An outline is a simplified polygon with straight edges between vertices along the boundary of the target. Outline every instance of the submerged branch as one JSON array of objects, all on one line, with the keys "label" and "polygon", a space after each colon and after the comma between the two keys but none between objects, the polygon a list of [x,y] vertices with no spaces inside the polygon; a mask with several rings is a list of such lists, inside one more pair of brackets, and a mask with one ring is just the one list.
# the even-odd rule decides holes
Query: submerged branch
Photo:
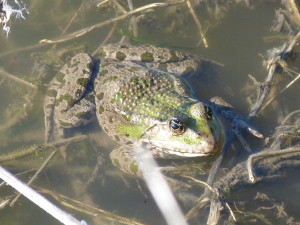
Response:
[{"label": "submerged branch", "polygon": [[34,145],[24,148],[23,149],[14,151],[7,154],[0,155],[0,162],[1,162],[18,159],[24,157],[33,153],[36,152],[44,151],[50,149],[54,147],[59,147],[64,146],[71,143],[78,142],[85,140],[88,137],[84,135],[79,135],[81,136],[77,136],[70,138],[50,143],[38,145]]},{"label": "submerged branch", "polygon": [[288,45],[287,46],[283,46],[282,50],[273,58],[269,60],[268,64],[269,70],[267,78],[264,84],[263,90],[261,95],[253,107],[248,117],[249,120],[255,116],[258,112],[265,100],[269,92],[272,82],[276,69],[280,66],[283,60],[284,60],[283,57],[290,53],[300,37],[300,32],[298,32],[290,41]]},{"label": "submerged branch", "polygon": [[1,68],[0,69],[0,73],[2,76],[17,82],[21,84],[31,88],[35,90],[39,89],[38,88],[37,86],[24,80],[13,75],[7,72]]},{"label": "submerged branch", "polygon": [[187,0],[183,0],[179,1],[170,3],[154,3],[138,8],[127,13],[112,19],[87,27],[80,30],[72,33],[60,39],[56,40],[52,40],[46,39],[40,40],[41,45],[42,44],[46,43],[47,44],[53,44],[62,43],[73,39],[78,38],[96,29],[109,24],[122,20],[130,16],[141,12],[152,8],[161,7],[165,7],[174,5],[182,3],[186,1]]},{"label": "submerged branch", "polygon": [[[276,177],[283,174],[284,170],[295,167],[300,167],[300,147],[293,147],[289,148],[275,151],[264,151],[253,155],[252,157],[245,161],[236,165],[226,176],[222,178],[214,184],[214,187],[220,190],[226,194],[231,192],[239,187],[243,187],[247,186],[252,185],[260,181]],[[254,174],[252,170],[259,171],[260,176],[253,179],[249,179],[249,175]],[[251,167],[250,174],[248,168]],[[255,170],[254,167],[254,162],[255,164]]]},{"label": "submerged branch", "polygon": [[193,6],[191,4],[190,0],[187,0],[186,2],[192,16],[196,24],[199,31],[200,36],[201,38],[201,42],[202,40],[204,45],[206,49],[207,47],[208,49],[208,44],[203,31],[202,26],[197,16],[195,11],[194,10]]},{"label": "submerged branch", "polygon": [[[56,154],[57,150],[54,150],[47,158],[41,166],[35,173],[28,182],[27,184],[29,187],[38,176],[42,171],[48,164],[55,154]],[[13,207],[16,201],[20,198],[21,194],[20,192],[15,198],[11,201],[10,206]]]},{"label": "submerged branch", "polygon": [[2,179],[15,189],[21,193],[31,201],[37,205],[55,218],[64,224],[75,225],[81,225],[84,223],[82,223],[69,214],[65,212],[49,201],[41,195],[35,191],[25,184],[2,167],[0,165],[0,178]]},{"label": "submerged branch", "polygon": [[3,57],[7,56],[11,54],[27,51],[40,48],[44,47],[48,44],[36,44],[27,46],[19,48],[18,48],[2,53],[0,53],[0,58]]},{"label": "submerged branch", "polygon": [[67,207],[86,214],[94,216],[98,216],[100,214],[106,219],[111,222],[115,222],[116,224],[137,225],[145,225],[135,220],[120,216],[110,211],[107,211],[103,209],[94,207],[90,205],[71,198],[61,194],[53,192],[52,190],[48,190],[40,187],[34,187],[41,193],[47,194],[54,198],[58,203]]},{"label": "submerged branch", "polygon": [[[300,79],[300,74],[296,74],[298,75],[287,85],[280,91],[271,98],[262,106],[262,110],[266,108],[274,99],[284,92],[290,87],[298,80]],[[286,68],[283,69],[287,70],[291,70],[292,69]],[[294,70],[293,72],[295,72]]]},{"label": "submerged branch", "polygon": [[114,23],[112,27],[109,32],[105,38],[99,45],[96,49],[97,50],[93,51],[92,56],[94,56],[98,53],[100,53],[100,51],[103,45],[105,45],[112,36],[115,31],[117,23]]}]

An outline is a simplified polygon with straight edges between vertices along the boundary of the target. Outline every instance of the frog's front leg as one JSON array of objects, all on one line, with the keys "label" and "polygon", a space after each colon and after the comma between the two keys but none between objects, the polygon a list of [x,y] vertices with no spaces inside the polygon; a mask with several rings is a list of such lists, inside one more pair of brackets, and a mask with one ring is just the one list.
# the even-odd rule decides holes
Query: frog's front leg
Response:
[{"label": "frog's front leg", "polygon": [[216,96],[216,97],[211,98],[210,101],[209,105],[216,111],[225,119],[229,121],[231,125],[233,130],[237,135],[239,134],[241,130],[245,130],[251,134],[259,138],[264,138],[264,137],[260,132],[250,125],[246,118],[245,118],[237,111],[233,108],[233,106],[221,98]]},{"label": "frog's front leg", "polygon": [[95,106],[92,88],[90,88],[92,82],[91,80],[93,68],[93,59],[87,54],[81,53],[73,56],[68,64],[64,65],[60,71],[51,82],[47,92],[44,105],[45,121],[45,142],[48,142],[53,136],[55,125],[57,129],[60,137],[64,136],[63,132],[64,128],[70,128],[86,124],[92,120],[95,114]]},{"label": "frog's front leg", "polygon": [[136,159],[134,155],[133,154],[133,146],[128,146],[124,145],[126,146],[122,146],[114,150],[110,153],[110,157],[113,164],[118,168],[123,171],[127,173],[138,177],[142,177],[142,175],[141,171],[138,167]]}]

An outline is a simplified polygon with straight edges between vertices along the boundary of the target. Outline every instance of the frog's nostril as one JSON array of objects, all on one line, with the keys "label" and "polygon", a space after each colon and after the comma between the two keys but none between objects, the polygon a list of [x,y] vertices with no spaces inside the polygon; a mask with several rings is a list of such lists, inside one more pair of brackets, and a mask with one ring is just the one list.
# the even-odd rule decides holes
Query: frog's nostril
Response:
[{"label": "frog's nostril", "polygon": [[202,132],[199,132],[198,135],[198,137],[204,137],[206,135]]}]

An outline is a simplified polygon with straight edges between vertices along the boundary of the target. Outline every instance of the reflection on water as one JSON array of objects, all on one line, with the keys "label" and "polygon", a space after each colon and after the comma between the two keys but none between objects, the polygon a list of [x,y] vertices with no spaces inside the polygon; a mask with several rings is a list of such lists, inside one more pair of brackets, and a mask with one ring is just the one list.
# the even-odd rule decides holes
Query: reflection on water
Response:
[{"label": "reflection on water", "polygon": [[[92,54],[105,39],[109,43],[120,41],[124,37],[133,38],[132,29],[137,33],[136,41],[183,50],[215,61],[219,64],[213,68],[206,68],[206,76],[186,78],[194,87],[194,93],[198,98],[206,100],[213,96],[221,96],[245,116],[249,113],[249,97],[257,91],[249,77],[250,73],[258,82],[266,79],[267,72],[262,65],[261,55],[265,55],[267,50],[279,45],[287,40],[285,36],[270,32],[276,9],[281,6],[277,3],[260,1],[250,9],[242,4],[234,5],[223,11],[225,6],[219,5],[219,13],[223,13],[223,20],[214,19],[212,15],[213,5],[205,7],[195,3],[195,12],[199,18],[209,47],[197,46],[200,39],[198,28],[185,3],[164,7],[154,8],[107,25],[96,29],[81,36],[59,44],[38,44],[41,39],[62,40],[69,34],[90,26],[123,15],[129,8],[120,0],[118,5],[110,1],[96,8],[97,1],[31,1],[27,3],[30,12],[25,21],[21,20],[11,21],[12,30],[7,39],[5,32],[0,35],[0,67],[7,72],[34,85],[28,85],[0,76],[0,133],[1,152],[8,152],[44,142],[44,129],[43,100],[47,84],[65,61],[78,52],[85,51]],[[34,183],[34,186],[51,200],[70,212],[79,219],[84,219],[90,224],[110,223],[99,210],[68,200],[64,196],[77,200],[85,204],[148,224],[166,224],[143,182],[121,172],[111,164],[108,153],[117,146],[102,131],[97,122],[71,131],[70,135],[89,134],[88,139],[78,143],[71,144],[55,158]],[[298,192],[297,171],[291,171],[284,184],[280,181],[253,186],[250,193],[249,188],[242,188],[234,193],[229,202],[236,214],[240,211],[249,212],[248,217],[256,224],[266,223],[270,218],[262,218],[261,214],[251,214],[258,198],[264,208],[273,205],[263,205],[264,195],[286,204],[289,216],[300,219],[294,209],[299,207]],[[287,114],[299,108],[297,83],[280,96],[253,120],[253,125],[267,137],[272,136],[275,128]],[[0,211],[1,224],[60,224],[26,200],[21,198],[13,208],[7,207]],[[171,164],[179,166],[173,171],[169,175],[178,179],[182,172],[204,181],[215,158],[174,160]],[[2,163],[14,174],[38,168],[51,151],[36,153],[20,159]],[[220,176],[239,162],[245,160],[250,154],[235,140],[234,145],[228,150],[219,172]],[[185,213],[192,207],[196,197],[201,195],[203,187],[197,186],[188,192],[178,191],[178,198],[185,201],[182,207]],[[263,141],[244,135],[254,152],[263,148]],[[190,223],[205,224],[208,208],[200,212],[198,219]],[[9,187],[1,187],[1,198],[14,195]],[[289,61],[297,72],[298,60],[296,56]],[[135,1],[134,7],[140,7],[150,3],[147,1]],[[234,202],[245,201],[244,207],[234,209]],[[34,172],[30,171],[19,176],[26,181]],[[138,27],[128,29],[134,18]],[[161,165],[171,165],[170,161],[160,160]],[[289,78],[281,77],[277,84],[285,82]],[[68,207],[68,203],[83,210]],[[272,35],[277,35],[272,42]]]}]

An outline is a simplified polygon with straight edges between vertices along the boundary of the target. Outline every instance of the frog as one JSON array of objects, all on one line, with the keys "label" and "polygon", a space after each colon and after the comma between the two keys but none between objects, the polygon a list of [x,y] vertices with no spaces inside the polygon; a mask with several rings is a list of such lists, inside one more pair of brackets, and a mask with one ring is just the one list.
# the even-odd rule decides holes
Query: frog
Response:
[{"label": "frog", "polygon": [[207,157],[215,155],[220,152],[224,143],[224,129],[210,102],[205,102],[195,98],[191,87],[186,81],[186,77],[195,75],[203,69],[203,65],[207,60],[189,53],[162,47],[124,43],[120,44],[115,43],[102,46],[100,58],[94,58],[86,53],[80,53],[72,57],[70,61],[65,64],[49,84],[44,103],[45,121],[45,142],[51,142],[54,138],[54,129],[57,128],[59,138],[65,138],[65,131],[71,128],[82,126],[96,120],[107,135],[120,144],[119,148],[115,149],[109,154],[114,165],[127,173],[139,175],[140,173],[133,151],[135,143],[143,143],[155,158]]}]

